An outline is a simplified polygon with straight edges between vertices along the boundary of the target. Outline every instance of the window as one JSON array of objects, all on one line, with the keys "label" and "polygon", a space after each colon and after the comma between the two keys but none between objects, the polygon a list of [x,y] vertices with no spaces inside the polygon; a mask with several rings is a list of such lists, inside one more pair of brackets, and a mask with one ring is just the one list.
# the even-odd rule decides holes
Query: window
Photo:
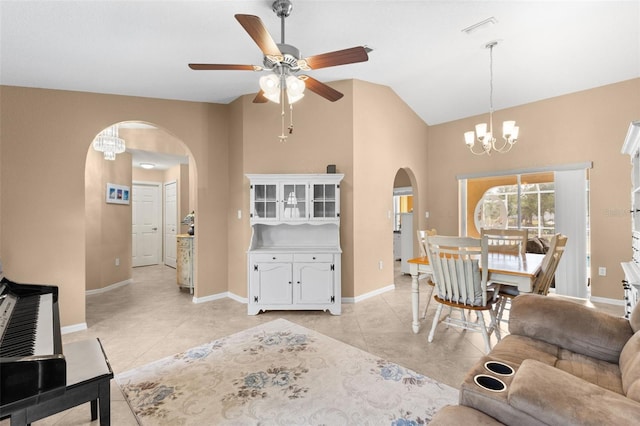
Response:
[{"label": "window", "polygon": [[[476,205],[474,215],[476,230],[483,227],[515,229],[529,229],[529,236],[550,237],[555,233],[555,183],[551,182],[527,183],[493,186],[486,190],[483,196]],[[520,180],[522,176],[515,177]]]},{"label": "window", "polygon": [[589,296],[590,257],[589,244],[589,171],[592,167],[592,162],[586,162],[529,169],[461,175],[457,176],[459,184],[459,234],[479,238],[481,227],[487,225],[529,229],[530,236],[547,237],[554,233],[561,233],[568,236],[569,240],[556,274],[556,289],[559,294],[585,298]]}]

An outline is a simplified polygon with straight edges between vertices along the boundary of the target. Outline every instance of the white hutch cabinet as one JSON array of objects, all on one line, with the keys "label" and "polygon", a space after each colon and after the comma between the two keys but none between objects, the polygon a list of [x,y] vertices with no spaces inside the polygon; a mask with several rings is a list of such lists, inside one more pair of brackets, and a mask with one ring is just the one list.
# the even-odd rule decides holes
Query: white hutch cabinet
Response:
[{"label": "white hutch cabinet", "polygon": [[640,121],[635,121],[630,124],[629,129],[622,148],[622,153],[630,155],[631,159],[631,191],[630,210],[631,216],[632,248],[632,261],[621,263],[625,276],[623,284],[625,292],[625,317],[628,318],[632,309],[638,302],[638,293],[640,290]]},{"label": "white hutch cabinet", "polygon": [[340,184],[343,174],[247,174],[250,184],[250,219],[252,234],[248,255],[248,314],[253,315],[266,310],[328,310],[335,315],[341,314],[341,262],[340,233]]}]

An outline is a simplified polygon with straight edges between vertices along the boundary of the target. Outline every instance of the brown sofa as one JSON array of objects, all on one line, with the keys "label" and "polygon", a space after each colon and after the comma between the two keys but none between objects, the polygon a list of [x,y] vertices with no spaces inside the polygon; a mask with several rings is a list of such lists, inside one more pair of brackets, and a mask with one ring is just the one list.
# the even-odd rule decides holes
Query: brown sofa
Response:
[{"label": "brown sofa", "polygon": [[[460,404],[477,410],[504,424],[513,425],[610,425],[640,424],[640,305],[636,306],[630,320],[613,316],[572,301],[556,297],[532,295],[522,295],[515,298],[511,309],[509,327],[510,334],[497,344],[492,351],[472,368],[461,385]],[[450,422],[458,409],[450,409],[437,416],[441,422],[446,415]],[[503,364],[514,371],[489,371]],[[480,385],[491,388],[504,386],[504,390],[489,390]]]}]

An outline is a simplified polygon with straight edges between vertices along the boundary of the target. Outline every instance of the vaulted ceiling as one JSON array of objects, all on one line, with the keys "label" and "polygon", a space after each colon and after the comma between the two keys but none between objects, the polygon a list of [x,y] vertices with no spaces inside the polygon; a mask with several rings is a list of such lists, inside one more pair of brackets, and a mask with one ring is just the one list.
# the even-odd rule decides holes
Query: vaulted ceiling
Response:
[{"label": "vaulted ceiling", "polygon": [[[323,82],[354,78],[389,86],[428,124],[436,124],[487,112],[489,108],[489,51],[484,46],[489,41],[500,40],[494,51],[494,108],[500,109],[634,78],[640,77],[640,1],[361,1],[293,0],[293,13],[286,20],[286,42],[299,48],[304,57],[361,45],[373,49],[367,62],[309,71],[309,75]],[[186,64],[196,62],[262,65],[262,53],[233,16],[239,13],[259,16],[276,42],[280,42],[280,21],[271,9],[272,0],[198,1],[0,1],[0,84],[183,100],[228,103],[239,96],[257,92],[260,73],[249,71],[192,71]],[[466,34],[463,29],[493,16],[496,22]]]}]

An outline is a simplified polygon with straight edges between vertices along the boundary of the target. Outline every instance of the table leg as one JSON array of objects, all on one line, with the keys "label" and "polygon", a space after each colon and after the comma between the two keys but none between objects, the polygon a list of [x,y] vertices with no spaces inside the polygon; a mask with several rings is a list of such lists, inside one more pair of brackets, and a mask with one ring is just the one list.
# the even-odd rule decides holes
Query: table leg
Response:
[{"label": "table leg", "polygon": [[416,267],[414,271],[413,264],[412,267],[411,273],[412,281],[412,312],[413,320],[412,324],[413,332],[417,334],[420,328],[419,317],[419,282],[418,280],[419,274]]}]

